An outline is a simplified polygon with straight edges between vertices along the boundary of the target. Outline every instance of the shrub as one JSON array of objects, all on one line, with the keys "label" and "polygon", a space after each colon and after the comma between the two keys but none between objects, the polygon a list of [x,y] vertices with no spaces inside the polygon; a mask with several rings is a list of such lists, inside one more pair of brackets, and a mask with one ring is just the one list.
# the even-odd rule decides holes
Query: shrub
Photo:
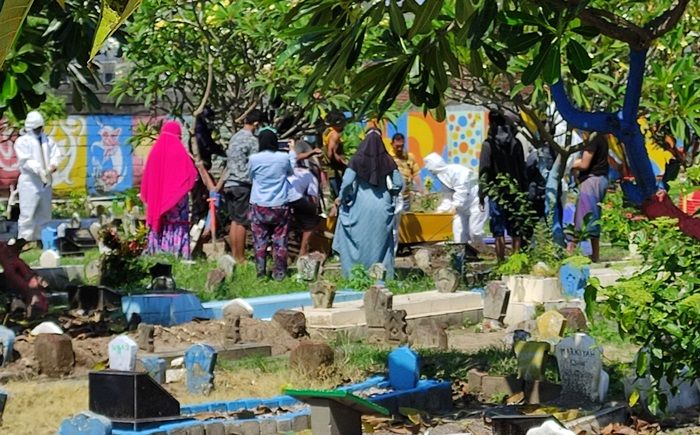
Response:
[{"label": "shrub", "polygon": [[[697,242],[679,231],[675,220],[659,219],[643,224],[643,228],[635,237],[644,258],[644,267],[630,278],[624,279],[609,287],[602,287],[597,279],[593,278],[587,287],[585,297],[590,318],[597,296],[605,296],[605,302],[598,305],[604,316],[618,323],[619,332],[648,351],[638,353],[636,372],[638,376],[652,375],[652,390],[648,403],[651,412],[656,413],[665,409],[668,399],[659,389],[660,380],[665,376],[671,385],[686,366],[685,378],[694,379],[700,376],[700,279],[696,276],[700,266],[700,247]],[[634,404],[639,395],[634,394],[630,401]]]}]

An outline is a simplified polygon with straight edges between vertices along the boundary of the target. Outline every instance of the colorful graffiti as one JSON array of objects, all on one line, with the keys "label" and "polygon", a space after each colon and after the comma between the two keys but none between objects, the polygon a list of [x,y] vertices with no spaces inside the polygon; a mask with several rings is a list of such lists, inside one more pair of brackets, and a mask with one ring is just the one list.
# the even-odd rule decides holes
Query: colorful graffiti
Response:
[{"label": "colorful graffiti", "polygon": [[88,121],[88,141],[90,145],[88,151],[87,186],[90,195],[107,195],[126,190],[133,186],[132,148],[128,140],[131,136],[132,128],[132,121],[130,116],[89,116]]},{"label": "colorful graffiti", "polygon": [[84,192],[86,188],[87,164],[87,129],[85,117],[71,116],[64,120],[48,123],[46,133],[59,147],[63,159],[53,178],[54,191],[58,196],[74,192]]}]

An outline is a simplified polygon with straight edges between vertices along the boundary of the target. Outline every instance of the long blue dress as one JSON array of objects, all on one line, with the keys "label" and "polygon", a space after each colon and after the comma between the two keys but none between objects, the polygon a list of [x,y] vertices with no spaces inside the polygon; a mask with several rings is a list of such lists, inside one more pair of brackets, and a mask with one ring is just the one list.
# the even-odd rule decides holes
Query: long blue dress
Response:
[{"label": "long blue dress", "polygon": [[394,277],[394,239],[393,232],[395,215],[394,208],[394,200],[403,187],[403,180],[398,170],[394,170],[391,176],[392,188],[388,189],[385,181],[378,186],[374,186],[359,178],[354,170],[348,168],[345,172],[339,194],[341,201],[332,248],[340,257],[343,275],[347,277],[355,264],[362,264],[366,269],[376,263],[383,263],[386,268],[388,280]]}]

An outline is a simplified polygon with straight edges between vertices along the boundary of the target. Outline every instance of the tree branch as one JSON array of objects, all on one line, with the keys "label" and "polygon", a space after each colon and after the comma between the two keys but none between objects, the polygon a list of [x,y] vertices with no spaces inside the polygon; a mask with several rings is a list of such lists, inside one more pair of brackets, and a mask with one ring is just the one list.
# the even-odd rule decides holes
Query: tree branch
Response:
[{"label": "tree branch", "polygon": [[678,0],[678,3],[673,8],[668,10],[645,25],[644,29],[652,35],[652,39],[659,38],[667,33],[676,26],[682,17],[688,5],[690,0]]}]

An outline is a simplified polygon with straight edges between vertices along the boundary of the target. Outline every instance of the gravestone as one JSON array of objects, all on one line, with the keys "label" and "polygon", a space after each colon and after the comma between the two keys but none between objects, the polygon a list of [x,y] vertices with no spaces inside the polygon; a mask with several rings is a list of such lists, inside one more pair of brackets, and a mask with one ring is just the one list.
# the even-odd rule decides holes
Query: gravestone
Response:
[{"label": "gravestone", "polygon": [[167,367],[166,359],[155,357],[140,357],[137,361],[137,371],[144,371],[148,373],[150,377],[160,384],[165,383],[165,375]]},{"label": "gravestone", "polygon": [[230,315],[224,318],[224,348],[232,348],[241,341],[241,317],[237,315]]},{"label": "gravestone", "polygon": [[489,281],[485,287],[483,317],[496,320],[502,323],[505,317],[507,310],[510,297],[510,291],[504,281]]},{"label": "gravestone", "polygon": [[385,337],[386,341],[396,344],[404,344],[408,342],[407,326],[406,317],[407,314],[405,310],[391,310],[385,322]]},{"label": "gravestone", "polygon": [[75,362],[71,338],[63,334],[39,334],[34,343],[34,352],[38,365],[40,373],[48,375],[50,377],[58,377],[70,374]]},{"label": "gravestone", "polygon": [[386,279],[387,270],[383,263],[373,263],[368,270],[368,274],[369,278],[376,282],[379,281],[383,283]]},{"label": "gravestone", "polygon": [[309,285],[312,302],[314,308],[331,308],[336,294],[336,288],[335,284],[324,280],[320,280],[312,283]]},{"label": "gravestone", "polygon": [[397,390],[406,390],[415,388],[420,378],[420,357],[416,352],[405,346],[401,346],[391,352],[388,357],[388,372],[389,382],[392,387]]},{"label": "gravestone", "polygon": [[99,222],[93,222],[89,227],[88,231],[95,241],[101,240],[100,239],[100,233],[102,226]]},{"label": "gravestone", "polygon": [[276,323],[292,336],[294,338],[299,338],[308,336],[308,333],[306,329],[306,319],[304,313],[300,311],[283,309],[276,311],[271,320]]},{"label": "gravestone", "polygon": [[57,432],[58,435],[79,435],[83,434],[96,435],[112,435],[112,424],[109,418],[88,411],[84,411],[74,416],[63,420]]},{"label": "gravestone", "polygon": [[227,275],[223,270],[218,267],[209,271],[207,275],[207,280],[205,285],[205,289],[209,292],[213,292],[219,288],[226,279]]},{"label": "gravestone", "polygon": [[137,338],[138,348],[146,352],[151,353],[155,350],[154,342],[155,326],[150,324],[140,323],[137,328]]},{"label": "gravestone", "polygon": [[99,260],[92,260],[86,265],[84,269],[85,275],[88,281],[95,282],[99,282],[101,275],[101,265]]},{"label": "gravestone", "polygon": [[432,271],[431,258],[431,250],[423,248],[417,250],[414,254],[414,258],[417,269],[418,268],[427,275],[430,275]]},{"label": "gravestone", "polygon": [[125,335],[121,335],[110,341],[108,349],[109,359],[109,366],[111,370],[126,371],[135,371],[136,357],[138,349],[137,343],[129,337]]},{"label": "gravestone", "polygon": [[315,281],[319,275],[322,262],[317,257],[310,255],[302,255],[297,258],[296,266],[298,273],[302,280],[307,281]]},{"label": "gravestone", "polygon": [[187,349],[184,361],[187,374],[187,387],[189,392],[193,394],[209,394],[213,388],[214,376],[214,370],[218,353],[211,346],[204,344],[196,344]]},{"label": "gravestone", "polygon": [[334,351],[327,343],[320,341],[305,340],[300,342],[291,352],[289,359],[290,367],[304,375],[317,376],[322,368],[332,366],[334,362]]},{"label": "gravestone", "polygon": [[557,339],[562,336],[566,323],[565,317],[557,311],[552,310],[544,313],[536,319],[538,334],[541,339]]},{"label": "gravestone", "polygon": [[594,402],[599,401],[602,366],[602,351],[593,338],[583,333],[578,333],[567,337],[557,344],[555,352],[561,381],[563,397],[581,397]]},{"label": "gravestone", "polygon": [[0,367],[4,367],[13,361],[13,351],[15,340],[15,333],[10,329],[4,326],[0,326],[0,356],[2,359],[0,362]]},{"label": "gravestone", "polygon": [[44,268],[55,268],[60,266],[60,261],[61,257],[60,257],[59,253],[53,250],[49,249],[42,252],[39,259],[39,265]]},{"label": "gravestone", "polygon": [[518,367],[518,378],[527,381],[540,381],[544,379],[544,365],[547,355],[550,351],[551,347],[549,343],[545,342],[538,342],[534,341],[526,342],[521,342],[514,343],[514,349],[516,354]]},{"label": "gravestone", "polygon": [[56,323],[47,321],[36,326],[30,333],[31,335],[36,336],[43,334],[59,334],[57,335],[63,334],[63,331]]},{"label": "gravestone", "polygon": [[580,308],[572,307],[567,307],[556,310],[565,317],[566,321],[566,325],[575,332],[584,332],[588,329],[586,317],[582,310]]},{"label": "gravestone", "polygon": [[244,317],[253,318],[253,308],[249,303],[242,299],[235,299],[227,303],[226,303],[222,309],[223,316],[224,318],[237,316],[240,317]]},{"label": "gravestone", "polygon": [[388,316],[393,307],[393,294],[386,288],[381,285],[373,285],[366,291],[363,299],[366,322],[368,328],[384,328]]},{"label": "gravestone", "polygon": [[448,339],[446,331],[447,325],[443,322],[429,318],[420,320],[411,330],[409,341],[414,348],[426,348],[444,350],[448,350]]},{"label": "gravestone", "polygon": [[456,291],[459,284],[459,275],[454,271],[450,269],[446,268],[442,268],[437,271],[434,277],[435,284],[438,291],[442,293],[452,293]]},{"label": "gravestone", "polygon": [[226,254],[227,255],[223,255],[218,259],[217,264],[218,269],[221,269],[225,274],[227,278],[233,275],[236,263],[234,258],[230,255]]}]

